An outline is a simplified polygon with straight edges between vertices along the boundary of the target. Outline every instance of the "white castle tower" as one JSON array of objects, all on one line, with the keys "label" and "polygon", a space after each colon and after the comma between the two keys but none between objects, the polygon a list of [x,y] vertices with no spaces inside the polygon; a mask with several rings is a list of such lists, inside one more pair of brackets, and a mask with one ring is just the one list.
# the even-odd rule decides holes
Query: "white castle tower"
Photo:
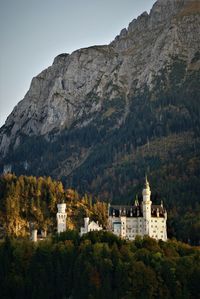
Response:
[{"label": "white castle tower", "polygon": [[31,239],[33,242],[37,242],[37,229],[33,229],[31,233]]},{"label": "white castle tower", "polygon": [[84,226],[87,234],[88,230],[89,222],[89,217],[85,217],[84,220]]},{"label": "white castle tower", "polygon": [[151,194],[151,192],[148,180],[146,175],[144,188],[142,192],[143,197],[142,206],[144,225],[144,235],[149,235],[149,231],[151,216],[151,208],[152,202],[150,198]]},{"label": "white castle tower", "polygon": [[58,211],[57,214],[57,232],[60,233],[66,231],[66,219],[67,215],[66,210],[66,204],[64,203],[59,203],[61,204],[57,204]]}]

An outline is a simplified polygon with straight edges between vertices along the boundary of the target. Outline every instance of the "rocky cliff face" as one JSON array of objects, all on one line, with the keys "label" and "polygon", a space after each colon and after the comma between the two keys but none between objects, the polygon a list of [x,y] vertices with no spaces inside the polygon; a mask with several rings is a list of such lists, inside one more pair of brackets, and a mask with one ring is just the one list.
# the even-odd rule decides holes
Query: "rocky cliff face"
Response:
[{"label": "rocky cliff face", "polygon": [[[75,185],[97,186],[96,178],[104,171],[112,168],[116,160],[123,159],[132,151],[135,160],[134,152],[162,137],[189,132],[187,136],[193,140],[193,134],[198,125],[199,104],[196,90],[198,83],[200,63],[200,2],[193,0],[158,0],[154,5],[150,13],[144,13],[130,23],[127,29],[123,29],[110,45],[98,46],[78,50],[70,54],[61,54],[55,58],[52,66],[43,71],[32,80],[30,88],[24,98],[15,108],[0,131],[0,137],[1,169],[11,167],[16,173],[49,174],[60,178],[65,177],[70,178],[70,182]],[[105,166],[104,152],[108,148],[111,152],[110,157]],[[91,169],[90,174],[81,182],[83,175],[83,169]],[[190,105],[191,97],[195,102]],[[102,152],[101,158],[96,157]],[[174,123],[168,122],[173,118]],[[195,111],[193,116],[191,111]]]},{"label": "rocky cliff face", "polygon": [[107,46],[99,46],[78,50],[70,55],[62,54],[55,58],[53,65],[42,72],[32,80],[30,88],[25,97],[13,110],[1,131],[1,141],[0,150],[3,156],[7,155],[10,145],[16,148],[20,143],[20,135],[46,135],[54,130],[59,131],[72,126],[75,121],[77,126],[84,126],[93,120],[97,112],[101,112],[105,99],[111,99],[124,96],[127,102],[127,96],[146,86],[153,89],[154,79],[159,76],[164,67],[169,67],[175,57],[178,57],[186,62],[187,68],[191,68],[191,61],[199,50],[200,38],[199,30],[200,26],[199,2],[188,0],[159,0],[154,5],[149,15],[146,12],[129,24],[128,29],[123,29],[111,44]]}]

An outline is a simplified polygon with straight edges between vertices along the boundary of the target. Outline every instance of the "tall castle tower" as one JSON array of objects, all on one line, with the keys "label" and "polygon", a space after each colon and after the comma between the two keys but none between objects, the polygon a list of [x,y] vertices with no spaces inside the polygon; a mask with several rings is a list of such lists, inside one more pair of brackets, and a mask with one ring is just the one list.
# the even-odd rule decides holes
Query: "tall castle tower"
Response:
[{"label": "tall castle tower", "polygon": [[66,204],[64,203],[59,203],[61,204],[57,204],[58,211],[57,214],[57,232],[60,233],[66,231],[66,220],[67,216],[66,209]]},{"label": "tall castle tower", "polygon": [[151,194],[151,192],[148,180],[146,175],[144,188],[142,192],[143,197],[142,206],[142,207],[144,222],[144,235],[149,235],[150,222],[151,218],[151,208],[152,202],[150,198]]}]

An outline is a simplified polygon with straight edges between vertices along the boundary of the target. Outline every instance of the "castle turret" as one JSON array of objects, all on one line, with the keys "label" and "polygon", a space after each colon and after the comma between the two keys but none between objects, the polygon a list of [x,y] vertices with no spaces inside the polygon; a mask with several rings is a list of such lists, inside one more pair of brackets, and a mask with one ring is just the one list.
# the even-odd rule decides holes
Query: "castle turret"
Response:
[{"label": "castle turret", "polygon": [[150,202],[151,191],[150,188],[149,183],[146,175],[145,180],[145,184],[142,192],[143,198],[143,202]]},{"label": "castle turret", "polygon": [[150,198],[151,194],[151,192],[148,180],[146,175],[144,188],[142,192],[143,197],[142,206],[143,211],[144,225],[144,234],[149,234],[149,230],[151,215],[151,205],[152,203]]},{"label": "castle turret", "polygon": [[60,233],[66,231],[66,219],[67,215],[66,210],[66,204],[64,203],[62,203],[57,205],[58,210],[57,215],[57,232]]},{"label": "castle turret", "polygon": [[31,239],[33,242],[37,242],[37,229],[33,229],[31,233]]},{"label": "castle turret", "polygon": [[84,219],[84,223],[85,231],[88,232],[89,218],[90,217],[85,217]]}]

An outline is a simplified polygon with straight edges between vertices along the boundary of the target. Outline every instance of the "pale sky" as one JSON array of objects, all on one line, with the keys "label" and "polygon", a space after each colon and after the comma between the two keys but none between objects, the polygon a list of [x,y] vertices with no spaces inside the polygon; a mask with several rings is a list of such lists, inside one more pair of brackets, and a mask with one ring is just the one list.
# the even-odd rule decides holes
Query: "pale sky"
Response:
[{"label": "pale sky", "polygon": [[0,105],[0,127],[3,125],[7,117],[11,112],[16,104],[24,97],[30,86],[32,78],[38,74],[44,69],[51,65],[56,55],[63,53],[70,53],[77,49],[94,45],[108,44],[135,18],[145,11],[149,12],[155,0],[0,0]]}]

